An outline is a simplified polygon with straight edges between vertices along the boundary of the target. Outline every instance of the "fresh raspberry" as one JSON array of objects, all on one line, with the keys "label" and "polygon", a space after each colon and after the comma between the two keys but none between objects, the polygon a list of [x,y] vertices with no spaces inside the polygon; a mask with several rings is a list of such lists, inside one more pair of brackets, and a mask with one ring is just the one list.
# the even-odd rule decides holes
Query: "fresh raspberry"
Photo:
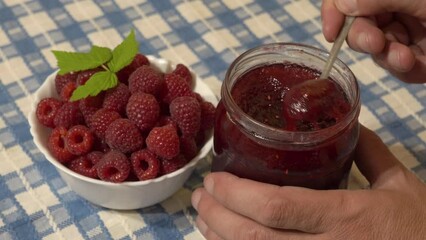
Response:
[{"label": "fresh raspberry", "polygon": [[143,138],[137,126],[132,122],[128,119],[118,119],[111,123],[105,133],[105,140],[108,145],[112,149],[120,151],[124,153],[134,152],[142,147],[144,143]]},{"label": "fresh raspberry", "polygon": [[119,81],[125,84],[128,84],[128,81],[131,74],[138,68],[144,65],[150,65],[150,63],[147,57],[142,54],[138,53],[130,64],[119,71],[117,74]]},{"label": "fresh raspberry", "polygon": [[78,75],[78,73],[66,73],[68,74],[61,75],[57,74],[55,77],[55,88],[58,95],[60,95],[63,87],[68,83],[71,82],[76,82],[76,79]]},{"label": "fresh raspberry", "polygon": [[86,124],[90,124],[88,123],[94,114],[94,113],[102,107],[104,96],[104,92],[100,92],[98,95],[94,96],[89,96],[85,98],[79,100],[79,106],[80,110],[82,113],[85,120]]},{"label": "fresh raspberry", "polygon": [[132,121],[138,126],[141,131],[145,131],[151,129],[155,124],[160,114],[160,107],[156,99],[153,95],[140,92],[136,92],[129,99],[129,101],[126,107],[126,111],[128,118]]},{"label": "fresh raspberry", "polygon": [[99,178],[105,181],[113,182],[117,183],[125,181],[128,177],[131,169],[130,163],[125,154],[118,151],[112,150],[104,155],[100,161],[96,164],[97,174]]},{"label": "fresh raspberry", "polygon": [[79,72],[79,73],[76,80],[77,85],[84,85],[90,78],[93,75],[97,72],[98,72],[102,70],[102,68],[97,68],[93,69],[86,70]]},{"label": "fresh raspberry", "polygon": [[69,100],[77,86],[75,82],[69,82],[64,86],[63,87],[61,91],[60,96],[63,101],[69,101]]},{"label": "fresh raspberry", "polygon": [[95,139],[93,147],[93,151],[99,151],[105,153],[111,150],[107,143],[106,143],[104,139],[101,139],[95,135]]},{"label": "fresh raspberry", "polygon": [[55,126],[54,123],[54,118],[59,109],[63,106],[63,102],[58,100],[54,98],[44,98],[38,103],[36,111],[36,116],[39,122],[45,126],[48,127],[52,128]]},{"label": "fresh raspberry", "polygon": [[143,65],[150,65],[149,59],[144,55],[140,53],[137,53],[134,58],[130,65],[132,67],[135,69]]},{"label": "fresh raspberry", "polygon": [[204,101],[200,103],[201,113],[201,122],[200,129],[203,130],[209,130],[213,128],[215,120],[215,113],[216,109],[214,105],[212,103],[205,101]]},{"label": "fresh raspberry", "polygon": [[98,178],[97,172],[96,165],[102,158],[104,154],[104,153],[97,151],[92,151],[86,155],[82,156],[79,157],[70,161],[68,165],[68,168],[73,171],[84,176],[96,179],[97,178]]},{"label": "fresh raspberry", "polygon": [[65,146],[68,151],[75,155],[82,155],[87,153],[92,149],[94,142],[94,137],[90,129],[85,126],[81,125],[75,125],[69,129],[65,138]]},{"label": "fresh raspberry", "polygon": [[188,162],[182,154],[180,154],[178,155],[172,159],[166,160],[168,159],[163,159],[161,162],[160,174],[163,175],[174,172],[175,171],[181,168],[187,164]]},{"label": "fresh raspberry", "polygon": [[178,97],[185,96],[190,96],[192,95],[192,91],[190,86],[178,75],[173,73],[169,73],[164,75],[165,86],[162,91],[163,99],[163,101],[169,104],[176,98]]},{"label": "fresh raspberry", "polygon": [[174,122],[172,118],[170,117],[172,116],[165,115],[161,115],[158,120],[155,126],[158,127],[160,127],[165,126],[170,124],[171,125],[177,130],[175,131],[178,131],[178,127],[176,122]]},{"label": "fresh raspberry", "polygon": [[94,164],[92,165],[95,165],[101,160],[105,153],[98,151],[92,151],[90,152],[85,156]]},{"label": "fresh raspberry", "polygon": [[189,160],[193,159],[198,153],[198,148],[195,140],[193,137],[189,137],[183,136],[180,139],[180,150],[181,154],[183,154],[186,159]]},{"label": "fresh raspberry", "polygon": [[170,112],[172,119],[178,124],[179,128],[183,135],[190,136],[195,136],[200,129],[201,119],[201,112],[200,105],[196,99],[192,97],[185,96],[183,97],[178,97],[170,103]]},{"label": "fresh raspberry", "polygon": [[120,118],[120,114],[114,111],[109,110],[104,108],[101,108],[93,114],[88,123],[87,123],[89,127],[96,135],[98,137],[102,140],[105,138],[105,132],[111,123],[116,120]]},{"label": "fresh raspberry", "polygon": [[114,88],[107,90],[105,96],[103,104],[103,107],[117,112],[124,115],[125,111],[126,105],[131,94],[128,88],[125,84],[121,83],[119,85]]},{"label": "fresh raspberry", "polygon": [[160,157],[166,159],[170,159],[178,155],[180,151],[179,137],[174,127],[170,125],[160,127],[154,127],[149,133],[146,139],[146,142],[148,149]]},{"label": "fresh raspberry", "polygon": [[187,66],[186,66],[182,64],[177,64],[175,69],[174,69],[172,73],[173,73],[180,76],[186,82],[187,82],[190,87],[192,87],[193,83],[193,77],[190,71]]},{"label": "fresh raspberry", "polygon": [[191,96],[195,98],[199,103],[204,102],[204,98],[198,93],[197,92],[193,92]]},{"label": "fresh raspberry", "polygon": [[52,154],[59,162],[64,163],[68,162],[75,158],[76,156],[69,152],[65,147],[65,138],[67,133],[67,129],[64,127],[59,126],[53,129],[49,136],[48,141],[48,148],[49,150]]},{"label": "fresh raspberry", "polygon": [[139,180],[145,180],[152,179],[158,176],[160,169],[160,162],[155,154],[146,149],[142,149],[144,150],[137,151],[131,154],[130,160],[133,171]]},{"label": "fresh raspberry", "polygon": [[131,93],[140,92],[148,93],[158,97],[162,88],[164,84],[162,73],[161,73],[152,67],[147,65],[143,65],[135,70],[129,77],[129,88]]},{"label": "fresh raspberry", "polygon": [[62,106],[57,112],[54,119],[54,123],[56,127],[60,126],[64,127],[68,129],[72,126],[81,124],[85,121],[84,120],[83,116],[78,106],[78,102],[67,102],[62,105]]}]

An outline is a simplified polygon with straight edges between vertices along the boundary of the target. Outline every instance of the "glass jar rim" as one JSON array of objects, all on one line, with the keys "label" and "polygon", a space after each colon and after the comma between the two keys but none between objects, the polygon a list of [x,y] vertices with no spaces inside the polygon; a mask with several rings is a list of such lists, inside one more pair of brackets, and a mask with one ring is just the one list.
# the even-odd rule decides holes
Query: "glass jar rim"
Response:
[{"label": "glass jar rim", "polygon": [[[231,93],[232,87],[230,81],[233,68],[248,56],[260,50],[266,49],[285,48],[289,50],[296,50],[308,54],[309,56],[325,62],[330,53],[325,50],[304,44],[280,42],[261,45],[250,49],[244,52],[233,61],[227,71],[224,80],[221,91],[222,99],[226,102],[225,106],[227,113],[232,121],[254,139],[265,141],[273,145],[277,145],[288,144],[304,146],[309,145],[317,145],[324,141],[337,135],[347,127],[353,120],[357,119],[360,107],[360,95],[358,83],[353,73],[343,61],[337,58],[333,65],[333,69],[340,68],[348,73],[349,81],[355,88],[355,95],[353,99],[353,105],[349,113],[343,119],[332,126],[322,129],[311,131],[290,131],[273,127],[257,121],[242,110],[233,99]],[[256,131],[250,130],[255,128]],[[245,120],[241,121],[242,117]],[[235,121],[237,119],[240,121]]]}]

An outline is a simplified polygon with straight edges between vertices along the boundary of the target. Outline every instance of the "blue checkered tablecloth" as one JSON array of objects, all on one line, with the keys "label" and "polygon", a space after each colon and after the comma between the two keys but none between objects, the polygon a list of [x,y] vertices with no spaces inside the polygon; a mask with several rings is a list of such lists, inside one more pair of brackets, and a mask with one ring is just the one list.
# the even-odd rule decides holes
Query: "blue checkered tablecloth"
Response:
[{"label": "blue checkered tablecloth", "polygon": [[[208,0],[202,1],[168,0],[151,1],[145,0],[104,0],[88,1],[66,0],[0,0],[0,236],[1,240],[22,239],[203,239],[194,225],[195,210],[190,206],[190,194],[193,189],[201,185],[203,176],[209,171],[209,158],[203,161],[181,190],[160,204],[135,211],[114,211],[95,206],[76,195],[64,182],[53,167],[35,146],[31,137],[27,120],[34,94],[48,75],[55,70],[55,59],[50,50],[87,51],[92,44],[114,47],[125,37],[131,28],[135,29],[141,52],[188,65],[218,94],[226,69],[236,56],[250,48],[261,44],[281,41],[305,43],[323,48],[330,48],[321,33],[320,1],[312,0],[291,1],[287,0],[262,1],[246,0]],[[426,85],[408,85],[400,82],[375,65],[368,55],[355,53],[345,46],[340,56],[351,68],[359,80],[362,98],[361,122],[378,133],[396,156],[422,179],[426,180]],[[366,182],[355,167],[350,178],[350,188],[366,187]]]}]

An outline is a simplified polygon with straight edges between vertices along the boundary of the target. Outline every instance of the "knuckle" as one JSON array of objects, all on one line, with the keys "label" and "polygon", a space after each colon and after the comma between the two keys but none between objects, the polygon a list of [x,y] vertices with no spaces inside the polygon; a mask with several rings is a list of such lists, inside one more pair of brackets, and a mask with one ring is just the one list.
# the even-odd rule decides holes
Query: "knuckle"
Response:
[{"label": "knuckle", "polygon": [[411,184],[412,180],[411,182],[412,175],[409,171],[402,166],[397,166],[387,172],[392,176],[390,177],[389,177],[384,185],[384,187],[386,187],[392,189],[400,189],[405,192],[409,190],[411,188],[407,187],[409,188],[406,187]]},{"label": "knuckle", "polygon": [[[336,209],[336,212],[341,212],[345,214],[338,214],[334,222],[338,222],[329,232],[333,237],[333,239],[347,239],[356,236],[359,240],[376,239],[389,239],[378,234],[376,225],[378,221],[384,224],[384,221],[378,216],[384,216],[388,214],[382,210],[389,211],[388,204],[385,200],[380,198],[377,194],[373,197],[368,193],[359,195],[355,193],[353,194],[344,194],[340,197],[342,209]],[[363,232],[358,232],[357,229],[363,229]]]},{"label": "knuckle", "polygon": [[398,167],[395,174],[397,181],[397,182],[407,184],[409,181],[412,175],[407,169],[401,166],[402,167]]},{"label": "knuckle", "polygon": [[353,204],[351,204],[351,199],[352,201],[353,197],[351,197],[346,194],[342,193],[337,193],[336,196],[337,207],[341,208],[341,210],[345,211],[349,209]]},{"label": "knuckle", "polygon": [[259,221],[265,225],[273,227],[279,227],[286,218],[286,216],[293,216],[294,208],[293,210],[292,204],[288,203],[288,201],[284,200],[285,199],[274,197],[270,197],[266,202],[263,209],[260,210],[259,215]]},{"label": "knuckle", "polygon": [[[342,194],[337,194],[336,197],[337,202],[336,206],[336,210],[335,212],[337,215],[336,220],[343,222],[347,219],[356,219],[366,211],[366,203],[368,206],[368,199],[363,196],[359,197],[359,196],[355,194],[348,193]],[[345,213],[346,214],[341,214],[341,213]]]}]

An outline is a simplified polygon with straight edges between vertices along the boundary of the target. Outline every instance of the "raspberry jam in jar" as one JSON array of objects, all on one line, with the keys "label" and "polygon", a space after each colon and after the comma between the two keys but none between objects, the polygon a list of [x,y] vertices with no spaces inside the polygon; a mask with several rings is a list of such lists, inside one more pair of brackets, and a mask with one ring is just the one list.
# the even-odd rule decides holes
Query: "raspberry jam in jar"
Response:
[{"label": "raspberry jam in jar", "polygon": [[329,189],[346,188],[349,173],[353,160],[354,149],[358,140],[359,130],[358,118],[360,107],[359,90],[355,77],[348,67],[340,60],[336,60],[328,80],[311,80],[318,78],[328,56],[327,52],[311,47],[299,44],[275,43],[257,47],[247,51],[237,58],[228,69],[221,91],[221,99],[217,107],[215,120],[212,171],[226,171],[241,177],[278,185],[300,186],[316,189]]}]

